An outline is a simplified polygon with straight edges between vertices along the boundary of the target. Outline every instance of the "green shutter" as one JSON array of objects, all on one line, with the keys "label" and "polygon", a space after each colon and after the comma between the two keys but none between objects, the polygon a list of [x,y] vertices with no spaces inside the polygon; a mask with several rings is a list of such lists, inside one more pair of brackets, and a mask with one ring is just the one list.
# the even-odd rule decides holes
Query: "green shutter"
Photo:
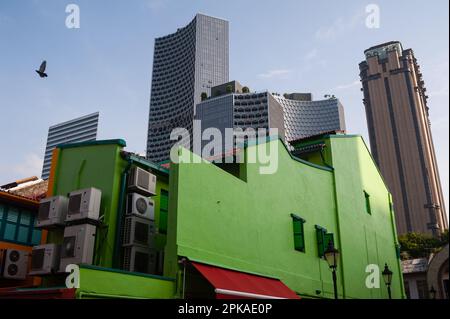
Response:
[{"label": "green shutter", "polygon": [[366,192],[364,190],[365,201],[366,207],[366,211],[368,214],[372,214],[371,210],[370,201],[370,195]]},{"label": "green shutter", "polygon": [[333,246],[336,247],[334,239],[334,237],[333,233],[327,233],[325,234],[324,235],[324,252],[328,247],[330,242],[333,242]]},{"label": "green shutter", "polygon": [[304,226],[305,220],[297,216],[292,214],[291,216],[293,220],[294,245],[295,249],[295,250],[303,252],[305,252],[305,245],[304,230]]},{"label": "green shutter", "polygon": [[323,257],[324,255],[325,248],[324,247],[325,239],[326,229],[316,225],[316,235],[317,239],[318,255],[319,257]]}]

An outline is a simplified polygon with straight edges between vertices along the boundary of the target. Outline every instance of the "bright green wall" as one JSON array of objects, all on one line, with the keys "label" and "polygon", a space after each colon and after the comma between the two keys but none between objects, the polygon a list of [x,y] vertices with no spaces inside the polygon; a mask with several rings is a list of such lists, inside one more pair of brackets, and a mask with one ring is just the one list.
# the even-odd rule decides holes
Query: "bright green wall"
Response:
[{"label": "bright green wall", "polygon": [[[95,145],[89,145],[70,148],[63,148],[60,150],[53,191],[53,195],[66,195],[72,191],[85,188],[92,187],[99,188],[102,192],[101,208],[100,215],[103,215],[103,223],[108,226],[97,230],[96,248],[94,258],[94,264],[104,267],[112,267],[112,259],[114,250],[115,230],[120,187],[121,173],[125,169],[126,163],[120,156],[121,146],[117,144],[113,143],[111,144]],[[52,230],[49,234],[48,242],[60,242],[62,239],[62,231],[56,232]]]},{"label": "bright green wall", "polygon": [[[97,229],[96,246],[94,257],[94,265],[105,267],[112,267],[116,232],[117,216],[119,201],[120,187],[122,175],[127,166],[127,161],[121,157],[122,146],[116,143],[105,143],[101,144],[97,144],[72,147],[65,147],[60,150],[59,154],[57,170],[55,175],[54,190],[54,195],[60,194],[65,195],[74,190],[90,187],[99,188],[102,192],[101,210],[100,215],[104,215],[103,220],[107,227]],[[159,224],[159,215],[160,197],[161,189],[168,190],[168,177],[162,174],[157,176],[156,196],[153,197],[155,204],[155,220],[157,227]],[[58,231],[51,231],[49,234],[48,242],[61,242],[62,238],[62,230]],[[166,239],[166,235],[158,234],[156,240],[158,249],[163,251]]]},{"label": "bright green wall", "polygon": [[[352,282],[344,287],[347,298],[387,298],[387,291],[382,280],[381,285],[382,289],[365,289],[365,283],[366,273],[359,271],[369,264],[378,264],[383,271],[385,262],[394,273],[392,286],[393,298],[399,298],[403,297],[403,284],[399,259],[397,258],[396,249],[397,240],[393,216],[389,205],[390,195],[363,139],[359,136],[349,136],[331,135],[326,141],[328,153],[327,161],[334,169],[337,202],[339,214],[338,218],[340,233],[342,260],[345,266],[341,269],[345,279]],[[370,195],[371,214],[367,213],[364,190]]]},{"label": "bright green wall", "polygon": [[110,297],[117,298],[142,298],[165,299],[173,298],[175,290],[175,284],[174,280],[149,275],[135,274],[113,271],[106,269],[101,269],[94,267],[80,267],[80,287],[76,292],[77,298],[106,298]]},{"label": "bright green wall", "polygon": [[[172,164],[170,180],[169,232],[166,253],[165,274],[174,277],[178,271],[177,256],[184,256],[194,260],[233,269],[279,278],[292,289],[303,296],[322,297],[332,297],[331,274],[325,261],[317,257],[317,245],[314,225],[322,226],[335,235],[336,246],[342,251],[343,257],[338,271],[339,294],[346,298],[374,298],[385,297],[385,287],[381,281],[381,289],[370,290],[365,287],[365,268],[368,263],[374,263],[382,267],[387,261],[394,273],[393,297],[401,297],[401,277],[397,270],[398,261],[395,256],[395,241],[388,201],[388,193],[360,137],[349,137],[329,141],[327,150],[333,154],[332,159],[335,171],[317,168],[301,161],[294,160],[279,140],[269,143],[278,143],[279,157],[278,171],[271,175],[260,175],[258,164],[247,164],[247,183],[211,164]],[[306,220],[305,228],[306,253],[294,250],[291,213],[298,215]],[[370,193],[373,204],[373,216],[365,213],[363,186]],[[182,149],[181,154],[189,151]],[[263,144],[256,147],[267,147]]]}]

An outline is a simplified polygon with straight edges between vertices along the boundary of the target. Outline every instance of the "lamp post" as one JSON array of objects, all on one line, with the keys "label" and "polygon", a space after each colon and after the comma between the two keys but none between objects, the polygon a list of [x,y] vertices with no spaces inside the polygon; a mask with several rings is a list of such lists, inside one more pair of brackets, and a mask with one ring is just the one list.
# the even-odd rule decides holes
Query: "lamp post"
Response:
[{"label": "lamp post", "polygon": [[431,299],[436,299],[436,291],[434,287],[435,286],[431,286],[431,288],[429,292],[430,294]]},{"label": "lamp post", "polygon": [[382,273],[384,281],[387,287],[389,299],[392,299],[391,293],[391,289],[392,277],[393,273],[388,267],[387,263],[385,263],[385,267]]},{"label": "lamp post", "polygon": [[334,288],[334,293],[335,299],[338,299],[337,282],[336,270],[339,257],[339,251],[334,247],[334,243],[330,240],[328,244],[328,246],[324,253],[325,258],[329,266],[332,271],[332,275]]}]

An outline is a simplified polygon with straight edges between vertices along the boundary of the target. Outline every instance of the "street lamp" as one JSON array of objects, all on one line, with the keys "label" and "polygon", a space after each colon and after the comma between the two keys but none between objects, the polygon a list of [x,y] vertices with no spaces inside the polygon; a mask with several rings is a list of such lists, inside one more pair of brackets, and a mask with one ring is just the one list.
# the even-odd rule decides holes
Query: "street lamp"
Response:
[{"label": "street lamp", "polygon": [[337,284],[336,270],[339,257],[339,252],[334,246],[333,241],[329,240],[328,246],[324,253],[324,256],[329,266],[332,271],[332,275],[334,288],[334,293],[335,299],[338,299]]},{"label": "street lamp", "polygon": [[434,287],[435,286],[431,286],[431,288],[429,292],[430,294],[431,299],[436,299],[436,291]]},{"label": "street lamp", "polygon": [[384,281],[387,287],[389,299],[392,299],[391,293],[391,289],[392,277],[393,273],[388,267],[387,263],[385,263],[385,267],[382,273]]}]

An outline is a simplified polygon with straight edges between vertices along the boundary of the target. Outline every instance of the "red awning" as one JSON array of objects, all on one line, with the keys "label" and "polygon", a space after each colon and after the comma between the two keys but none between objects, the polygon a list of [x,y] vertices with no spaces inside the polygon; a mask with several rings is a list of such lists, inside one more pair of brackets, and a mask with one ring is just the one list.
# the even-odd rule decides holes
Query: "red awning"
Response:
[{"label": "red awning", "polygon": [[214,286],[217,299],[235,299],[239,298],[258,299],[300,299],[294,292],[279,280],[240,272],[212,266],[198,263],[192,262],[193,266]]}]

